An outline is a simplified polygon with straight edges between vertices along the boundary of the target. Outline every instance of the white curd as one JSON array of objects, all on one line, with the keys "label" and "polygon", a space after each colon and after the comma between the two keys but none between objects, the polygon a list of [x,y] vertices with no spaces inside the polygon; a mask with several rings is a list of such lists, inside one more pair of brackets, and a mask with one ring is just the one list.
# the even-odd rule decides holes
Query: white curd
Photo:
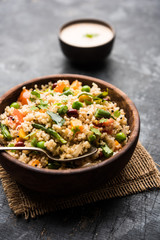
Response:
[{"label": "white curd", "polygon": [[61,31],[60,36],[61,40],[71,45],[79,47],[94,47],[105,44],[106,43],[110,41],[113,37],[113,33],[111,29],[101,24],[95,23],[91,23],[85,22],[87,23],[78,23],[70,25],[66,27]]}]

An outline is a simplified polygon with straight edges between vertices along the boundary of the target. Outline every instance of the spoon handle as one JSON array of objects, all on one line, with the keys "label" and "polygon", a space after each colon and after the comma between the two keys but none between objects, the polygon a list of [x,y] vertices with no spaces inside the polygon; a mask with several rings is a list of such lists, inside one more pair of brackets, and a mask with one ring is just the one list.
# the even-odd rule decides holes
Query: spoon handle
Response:
[{"label": "spoon handle", "polygon": [[93,147],[91,147],[89,152],[88,152],[83,155],[76,157],[68,159],[64,159],[56,158],[52,156],[46,151],[40,148],[34,147],[28,147],[24,146],[26,147],[0,147],[0,151],[16,150],[20,150],[20,151],[24,150],[37,151],[41,152],[48,156],[48,158],[49,158],[54,161],[58,161],[63,162],[71,161],[80,159],[91,156],[92,155],[96,153],[97,152],[97,148]]},{"label": "spoon handle", "polygon": [[26,150],[37,151],[41,151],[41,149],[34,147],[0,147],[0,151],[1,151],[5,150],[3,151],[12,150]]}]

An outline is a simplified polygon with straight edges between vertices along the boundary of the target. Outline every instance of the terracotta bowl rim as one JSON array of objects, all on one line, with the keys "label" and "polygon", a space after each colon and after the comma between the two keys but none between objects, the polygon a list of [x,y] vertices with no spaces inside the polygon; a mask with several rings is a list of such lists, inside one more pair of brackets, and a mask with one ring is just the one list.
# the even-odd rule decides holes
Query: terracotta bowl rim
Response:
[{"label": "terracotta bowl rim", "polygon": [[46,80],[50,81],[54,79],[65,79],[69,78],[75,80],[73,79],[83,80],[85,79],[95,83],[105,85],[105,83],[108,88],[110,88],[114,91],[118,92],[125,100],[129,105],[130,107],[134,112],[134,122],[136,123],[130,135],[130,137],[127,143],[122,149],[121,151],[108,159],[105,160],[92,166],[84,168],[71,169],[63,170],[56,170],[50,169],[36,168],[24,163],[13,157],[6,152],[1,152],[0,154],[2,154],[7,160],[12,162],[20,167],[25,168],[25,170],[31,171],[36,173],[40,173],[52,175],[66,175],[82,173],[89,172],[96,169],[103,167],[104,165],[108,165],[112,163],[117,160],[117,159],[128,151],[132,146],[136,140],[137,136],[139,135],[140,127],[140,118],[137,109],[134,104],[128,96],[122,91],[120,89],[109,83],[100,79],[84,75],[74,74],[53,74],[55,75],[50,75],[36,78],[29,80],[17,85],[9,90],[4,94],[2,96],[0,99],[0,104],[4,99],[10,95],[10,92],[14,92],[25,86],[27,84],[37,84],[37,82],[43,80],[48,79]]},{"label": "terracotta bowl rim", "polygon": [[[83,50],[91,49],[102,48],[100,47],[106,46],[110,43],[116,38],[116,34],[114,29],[109,23],[99,19],[87,18],[83,18],[85,19],[77,19],[67,22],[61,26],[59,31],[58,36],[59,41],[60,41],[65,44],[69,47],[75,48],[78,49],[82,49],[80,50],[85,49]],[[113,35],[113,36],[110,41],[108,41],[103,44],[97,45],[98,46],[84,47],[77,46],[67,43],[66,41],[62,40],[61,35],[62,30],[70,25],[72,25],[78,23],[84,23],[82,22],[87,22],[100,24],[107,27],[112,31]]]}]

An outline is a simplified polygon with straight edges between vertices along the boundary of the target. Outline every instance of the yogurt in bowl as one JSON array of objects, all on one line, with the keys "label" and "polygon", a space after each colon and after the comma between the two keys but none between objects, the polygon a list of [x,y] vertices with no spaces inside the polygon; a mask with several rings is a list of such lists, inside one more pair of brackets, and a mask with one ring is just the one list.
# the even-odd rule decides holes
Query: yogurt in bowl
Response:
[{"label": "yogurt in bowl", "polygon": [[59,40],[62,51],[67,58],[73,62],[83,64],[91,64],[99,62],[105,59],[110,53],[112,49],[115,37],[115,33],[113,29],[109,24],[102,21],[90,19],[83,19],[81,20],[77,20],[67,23],[61,27],[59,34]]},{"label": "yogurt in bowl", "polygon": [[91,23],[87,22],[85,23],[78,23],[70,25],[62,30],[60,34],[61,39],[65,42],[73,46],[84,47],[95,47],[106,43],[110,41],[113,37],[113,32],[109,27],[96,23]]}]

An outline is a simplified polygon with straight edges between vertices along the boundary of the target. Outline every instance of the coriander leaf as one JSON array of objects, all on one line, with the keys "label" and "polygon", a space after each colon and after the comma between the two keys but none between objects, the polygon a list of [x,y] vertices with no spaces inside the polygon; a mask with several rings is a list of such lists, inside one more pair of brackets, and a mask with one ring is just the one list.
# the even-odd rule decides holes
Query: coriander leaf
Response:
[{"label": "coriander leaf", "polygon": [[37,97],[38,98],[40,98],[40,93],[39,93],[35,90],[30,92],[32,93],[31,94]]},{"label": "coriander leaf", "polygon": [[92,127],[89,129],[94,133],[99,136],[101,136],[101,131],[100,133],[99,129]]},{"label": "coriander leaf", "polygon": [[99,123],[102,123],[107,122],[108,119],[107,119],[104,118],[100,119]]},{"label": "coriander leaf", "polygon": [[49,111],[46,112],[57,125],[62,126],[63,125],[65,121],[59,114]]},{"label": "coriander leaf", "polygon": [[40,100],[40,104],[37,106],[41,109],[47,109],[48,107],[48,101],[43,101],[41,98]]},{"label": "coriander leaf", "polygon": [[88,34],[90,33],[86,34],[83,36],[89,38],[97,37],[99,34]]},{"label": "coriander leaf", "polygon": [[31,98],[30,96],[30,101],[33,102],[37,99],[34,98]]},{"label": "coriander leaf", "polygon": [[35,106],[33,106],[29,109],[34,110],[38,110],[39,108]]},{"label": "coriander leaf", "polygon": [[74,134],[74,135],[79,132],[80,132],[80,130],[79,126],[75,126],[71,128],[71,130]]},{"label": "coriander leaf", "polygon": [[114,112],[114,116],[118,118],[120,116],[120,112],[121,111],[117,110]]},{"label": "coriander leaf", "polygon": [[104,97],[108,96],[108,89],[107,87],[107,91],[102,92],[98,95],[96,96],[99,98],[106,98]]},{"label": "coriander leaf", "polygon": [[68,101],[67,99],[64,99],[60,102],[65,103],[69,102]]}]

